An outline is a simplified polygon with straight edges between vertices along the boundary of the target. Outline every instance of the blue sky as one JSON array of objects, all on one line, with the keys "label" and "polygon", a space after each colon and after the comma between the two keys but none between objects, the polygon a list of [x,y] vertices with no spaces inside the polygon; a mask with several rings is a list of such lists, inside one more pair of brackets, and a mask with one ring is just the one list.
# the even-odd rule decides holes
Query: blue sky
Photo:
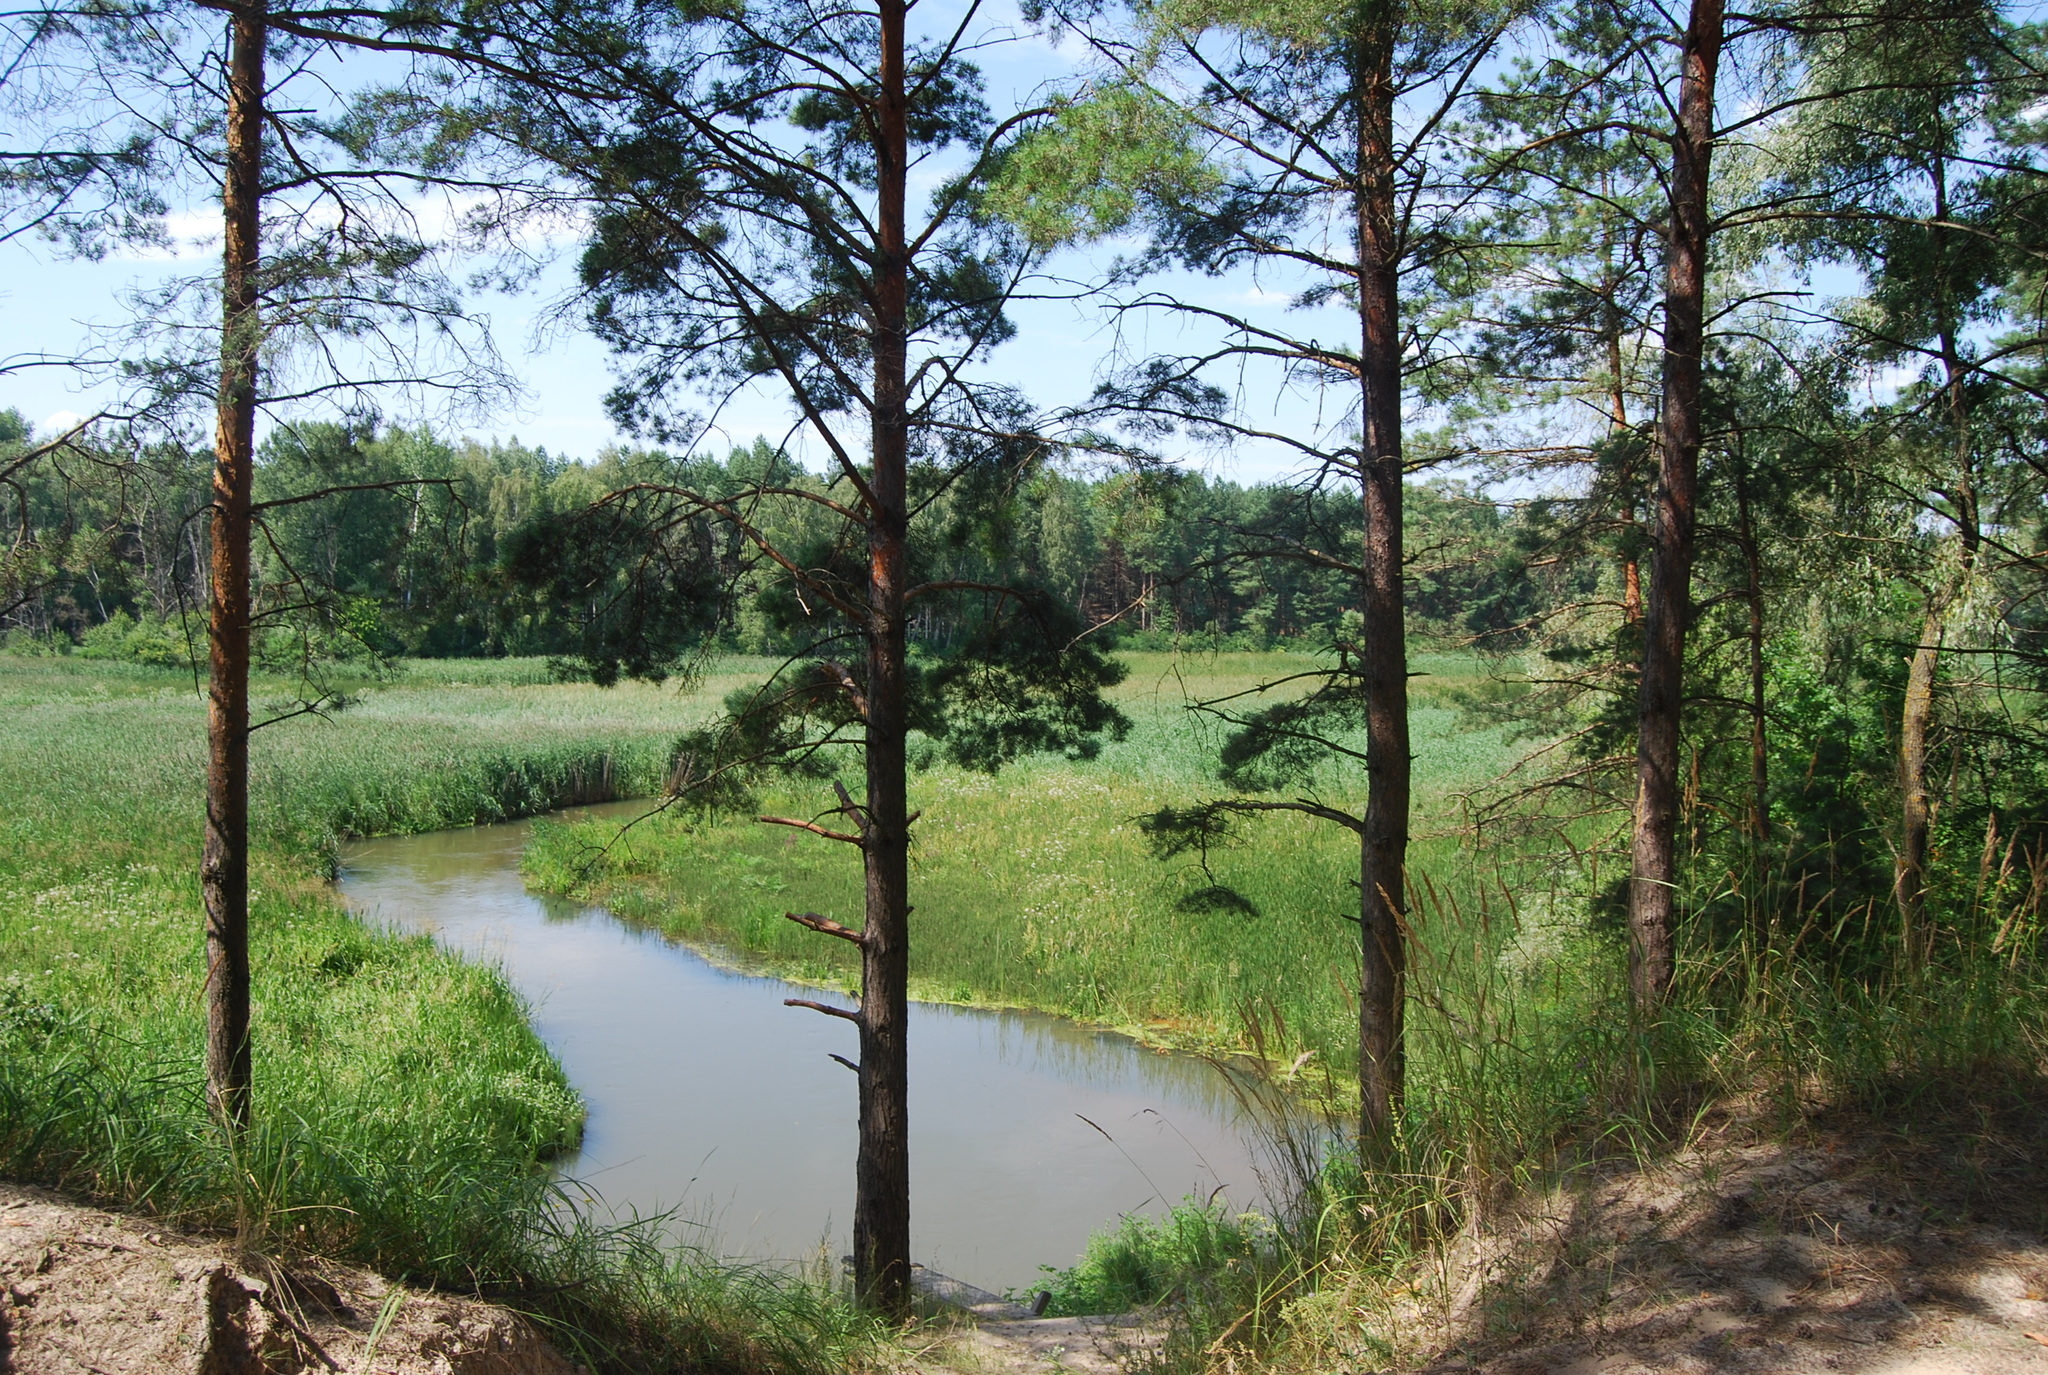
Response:
[{"label": "blue sky", "polygon": [[[483,415],[436,415],[409,408],[403,395],[384,401],[386,417],[403,423],[421,420],[484,439],[519,439],[571,457],[586,458],[622,438],[601,405],[613,378],[604,347],[553,311],[572,285],[573,242],[554,245],[554,259],[525,292],[472,297],[471,306],[487,318],[497,347],[526,394]],[[52,245],[25,238],[0,245],[0,358],[37,354],[70,355],[94,330],[117,330],[131,318],[124,299],[130,292],[209,271],[218,250],[213,206],[198,202],[173,214],[171,227],[181,246],[173,253],[115,255],[97,263],[67,259]],[[1055,405],[1085,399],[1112,344],[1107,315],[1096,302],[1025,301],[1012,312],[1019,333],[990,359],[991,374],[1019,383],[1036,404]],[[1014,35],[979,52],[991,106],[999,113],[1040,98],[1045,88],[1073,80],[1081,54],[1077,43],[1056,44],[995,10],[992,31]],[[0,409],[13,407],[43,431],[90,411],[110,393],[64,368],[27,368],[0,376]],[[779,439],[789,430],[787,399],[766,388],[739,396],[721,412],[707,448],[764,435]],[[1169,285],[1184,298],[1255,316],[1283,311],[1286,293],[1270,293],[1248,276],[1217,280],[1185,275]],[[1247,449],[1231,454],[1184,452],[1174,455],[1211,472],[1251,481],[1292,470],[1293,460],[1283,452]],[[1116,250],[1112,246],[1053,263],[1055,273],[1087,278]],[[1260,381],[1246,378],[1253,413],[1314,402],[1280,395],[1276,379],[1264,388],[1272,400],[1259,405]],[[1162,320],[1128,344],[1170,349],[1187,341]],[[934,25],[959,12],[955,4],[923,7]],[[1331,338],[1349,332],[1340,309],[1325,332]]]}]

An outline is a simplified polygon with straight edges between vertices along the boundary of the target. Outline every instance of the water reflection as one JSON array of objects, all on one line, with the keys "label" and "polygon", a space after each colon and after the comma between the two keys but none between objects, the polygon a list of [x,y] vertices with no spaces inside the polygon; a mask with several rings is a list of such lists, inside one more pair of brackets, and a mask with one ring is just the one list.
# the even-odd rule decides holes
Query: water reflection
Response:
[{"label": "water reflection", "polygon": [[[344,853],[340,890],[351,904],[406,929],[429,932],[447,946],[496,961],[535,1008],[537,1025],[591,1108],[583,1149],[561,1167],[618,1212],[676,1209],[688,1228],[728,1253],[780,1259],[845,1253],[852,1205],[855,1080],[827,1054],[854,1054],[850,1026],[781,1004],[783,996],[819,996],[774,980],[731,972],[602,910],[526,893],[517,871],[525,823],[362,842]],[[1092,1232],[1116,1215],[1220,1188],[1237,1207],[1257,1205],[1257,1183],[1229,1090],[1213,1067],[1044,1015],[913,1004],[910,1026],[914,1253],[922,1263],[992,1288],[1030,1283],[1040,1265],[1070,1263]],[[632,803],[599,810],[634,815]]]}]

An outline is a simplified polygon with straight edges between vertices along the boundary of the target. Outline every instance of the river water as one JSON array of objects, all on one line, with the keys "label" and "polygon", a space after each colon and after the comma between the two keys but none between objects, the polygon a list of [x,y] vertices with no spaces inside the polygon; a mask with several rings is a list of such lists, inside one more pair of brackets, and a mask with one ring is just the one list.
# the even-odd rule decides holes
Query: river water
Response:
[{"label": "river water", "polygon": [[[594,907],[528,893],[517,869],[529,827],[511,823],[353,844],[343,852],[339,889],[351,906],[403,930],[429,932],[446,947],[496,962],[533,1007],[535,1025],[589,1105],[583,1147],[559,1168],[597,1203],[621,1216],[673,1210],[690,1238],[730,1255],[793,1261],[850,1250],[856,1103],[854,1076],[827,1054],[855,1055],[851,1026],[781,1002],[791,995],[847,1004],[848,1000],[721,968],[682,946]],[[912,1004],[910,1034],[914,1259],[992,1290],[1030,1285],[1040,1266],[1071,1264],[1092,1232],[1130,1211],[1156,1212],[1189,1194],[1217,1191],[1240,1209],[1259,1205],[1258,1179],[1230,1090],[1213,1066],[1049,1016]],[[627,820],[645,807],[630,803],[589,810]]]}]

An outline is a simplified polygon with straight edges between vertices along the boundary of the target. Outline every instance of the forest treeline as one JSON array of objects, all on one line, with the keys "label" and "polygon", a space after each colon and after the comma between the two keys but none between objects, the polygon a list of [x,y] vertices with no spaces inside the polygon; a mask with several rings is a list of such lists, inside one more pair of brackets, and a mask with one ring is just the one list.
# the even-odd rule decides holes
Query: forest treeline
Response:
[{"label": "forest treeline", "polygon": [[[346,484],[360,486],[273,517],[256,563],[258,583],[292,588],[300,602],[270,633],[277,663],[301,662],[309,647],[329,658],[556,656],[565,675],[576,675],[585,630],[604,615],[621,568],[590,566],[583,598],[565,599],[521,560],[531,543],[573,522],[606,494],[644,484],[738,494],[766,482],[830,489],[761,440],[716,459],[613,446],[586,463],[522,445],[442,438],[430,429],[316,421],[276,432],[262,444],[255,485],[260,501]],[[1226,649],[1323,648],[1345,634],[1346,590],[1338,572],[1243,558],[1242,533],[1274,520],[1300,519],[1299,492],[1287,484],[1243,485],[1166,467],[1101,475],[1040,470],[1018,484],[994,525],[950,530],[932,555],[961,577],[1040,584],[1111,641],[1138,646]],[[205,540],[197,517],[207,505],[212,454],[165,445],[114,481],[96,482],[35,470],[21,481],[28,543],[47,560],[6,618],[16,648],[190,666],[204,661]],[[1519,644],[1534,606],[1516,546],[1525,514],[1448,480],[1416,487],[1407,512],[1412,541],[1427,551],[1411,597],[1416,632],[1444,644]],[[765,655],[800,650],[805,640],[760,604],[777,586],[771,571],[739,556],[717,601],[716,648]],[[758,523],[780,542],[795,541],[808,511],[800,499],[767,500]],[[1319,500],[1317,516],[1338,539],[1358,539],[1357,506],[1340,495]],[[960,630],[943,615],[914,621],[912,639],[939,650]],[[24,422],[0,413],[0,455],[27,442]],[[639,544],[614,540],[595,551],[622,565],[646,552]]]}]

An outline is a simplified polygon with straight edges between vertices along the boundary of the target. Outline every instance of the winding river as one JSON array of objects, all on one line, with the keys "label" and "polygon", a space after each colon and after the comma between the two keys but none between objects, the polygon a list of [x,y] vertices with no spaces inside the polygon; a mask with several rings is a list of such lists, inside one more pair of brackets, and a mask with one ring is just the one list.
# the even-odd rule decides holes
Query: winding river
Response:
[{"label": "winding river", "polygon": [[[781,1002],[785,996],[820,996],[772,979],[735,973],[602,909],[528,893],[517,868],[529,828],[524,822],[357,843],[344,850],[339,886],[346,900],[378,921],[431,934],[447,947],[496,962],[533,1008],[535,1024],[589,1104],[581,1153],[560,1162],[563,1175],[615,1216],[673,1210],[692,1240],[728,1254],[783,1261],[842,1255],[849,1247],[855,1144],[854,1076],[827,1055],[852,1053],[850,1027]],[[1212,1066],[1049,1016],[914,1003],[910,1023],[914,1258],[932,1268],[994,1290],[1031,1284],[1040,1266],[1071,1264],[1091,1234],[1127,1211],[1154,1212],[1192,1192],[1221,1194],[1240,1208],[1259,1204],[1258,1182],[1229,1088]],[[588,809],[629,820],[640,803]]]}]

